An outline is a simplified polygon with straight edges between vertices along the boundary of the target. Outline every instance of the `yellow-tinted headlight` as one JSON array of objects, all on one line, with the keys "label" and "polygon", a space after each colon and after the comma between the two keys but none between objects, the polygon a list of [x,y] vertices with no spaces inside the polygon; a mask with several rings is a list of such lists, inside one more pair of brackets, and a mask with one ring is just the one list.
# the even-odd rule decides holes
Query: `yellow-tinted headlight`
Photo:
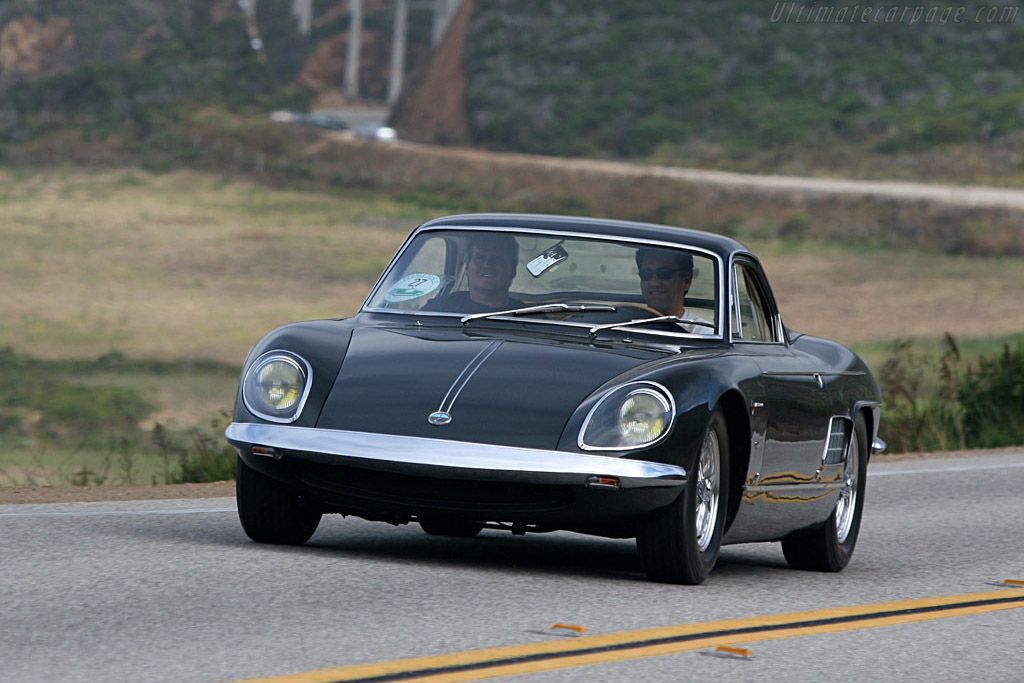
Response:
[{"label": "yellow-tinted headlight", "polygon": [[666,435],[673,421],[675,408],[671,395],[662,385],[649,381],[639,381],[621,386],[605,394],[591,410],[584,422],[577,444],[585,450],[628,450],[651,445]]},{"label": "yellow-tinted headlight", "polygon": [[282,360],[272,360],[259,369],[256,379],[256,388],[259,393],[258,401],[275,412],[288,410],[296,405],[301,395],[304,383],[304,379],[298,367],[293,363]]},{"label": "yellow-tinted headlight", "polygon": [[618,421],[619,430],[625,444],[642,444],[654,441],[660,437],[665,430],[668,407],[664,399],[644,390],[635,392],[628,396],[622,404],[619,410]]},{"label": "yellow-tinted headlight", "polygon": [[249,410],[260,417],[274,421],[287,422],[294,421],[308,392],[308,365],[303,359],[279,352],[270,352],[255,361],[246,374],[243,384],[243,397]]}]

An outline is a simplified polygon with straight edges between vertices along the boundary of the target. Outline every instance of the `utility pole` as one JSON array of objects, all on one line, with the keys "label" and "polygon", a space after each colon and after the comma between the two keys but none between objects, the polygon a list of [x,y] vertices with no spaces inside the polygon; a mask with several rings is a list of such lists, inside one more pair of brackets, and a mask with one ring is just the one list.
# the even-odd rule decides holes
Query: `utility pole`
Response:
[{"label": "utility pole", "polygon": [[395,15],[392,43],[390,76],[387,103],[392,106],[399,98],[403,86],[405,55],[406,51],[408,8],[408,0],[396,0]]},{"label": "utility pole", "polygon": [[350,23],[344,79],[344,92],[348,98],[357,99],[359,95],[358,75],[359,71],[359,58],[361,47],[361,37],[363,22],[363,0],[349,0],[350,14]]},{"label": "utility pole", "polygon": [[311,31],[313,12],[313,0],[292,0],[292,16],[298,21],[299,30],[302,35],[309,35]]},{"label": "utility pole", "polygon": [[256,6],[257,0],[243,0],[239,7],[245,11],[246,23],[246,29],[250,46],[253,50],[258,51],[258,60],[263,63],[266,63],[266,55],[262,50],[263,46],[262,41],[259,35],[259,30],[256,17]]},{"label": "utility pole", "polygon": [[433,0],[434,8],[434,18],[432,32],[431,45],[435,47],[440,44],[449,25],[461,3],[461,0]]}]

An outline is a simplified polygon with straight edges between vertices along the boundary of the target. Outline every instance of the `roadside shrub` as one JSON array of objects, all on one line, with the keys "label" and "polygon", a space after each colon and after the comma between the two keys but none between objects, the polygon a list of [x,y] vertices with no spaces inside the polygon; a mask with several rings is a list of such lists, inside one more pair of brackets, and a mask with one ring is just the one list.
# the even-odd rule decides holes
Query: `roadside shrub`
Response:
[{"label": "roadside shrub", "polygon": [[184,434],[174,434],[158,422],[154,427],[151,434],[153,443],[162,459],[164,483],[198,483],[234,480],[237,453],[222,437],[226,416],[210,421],[210,432],[193,427]]},{"label": "roadside shrub", "polygon": [[[947,334],[945,351],[940,359],[936,360],[914,350],[912,339],[897,339],[892,344],[892,355],[882,367],[879,380],[883,401],[883,417],[879,435],[888,443],[890,453],[955,449],[966,447],[959,405],[956,396],[961,370],[961,359],[959,350],[952,336]],[[936,379],[939,379],[937,390],[929,387]]]},{"label": "roadside shrub", "polygon": [[963,421],[968,442],[975,447],[995,447],[1024,444],[1024,344],[1019,344],[1013,349],[1006,343],[1001,354],[994,358],[984,358],[980,360],[977,369],[970,369],[956,395],[963,410]]},{"label": "roadside shrub", "polygon": [[964,362],[954,338],[947,333],[943,355],[936,357],[915,351],[911,339],[899,339],[892,343],[892,354],[881,370],[879,380],[883,396],[883,418],[879,435],[888,443],[891,453],[972,448],[995,448],[1024,444],[1024,342],[1012,349],[1008,343],[996,357],[980,357],[974,366]]},{"label": "roadside shrub", "polygon": [[180,475],[172,480],[172,483],[231,481],[235,478],[237,453],[230,445],[220,443],[212,436],[193,429],[191,433],[195,448],[195,452],[182,459],[180,465]]}]

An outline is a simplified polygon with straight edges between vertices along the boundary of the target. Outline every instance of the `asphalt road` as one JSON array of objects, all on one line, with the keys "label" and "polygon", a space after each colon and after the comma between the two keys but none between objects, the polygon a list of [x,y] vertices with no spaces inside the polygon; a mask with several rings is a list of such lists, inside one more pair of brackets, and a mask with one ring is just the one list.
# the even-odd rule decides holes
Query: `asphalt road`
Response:
[{"label": "asphalt road", "polygon": [[[872,464],[862,537],[851,565],[840,575],[788,570],[778,544],[727,547],[709,581],[701,587],[662,586],[643,579],[632,543],[562,533],[521,537],[491,530],[470,541],[425,536],[417,526],[397,527],[329,516],[306,548],[279,548],[249,543],[238,525],[232,499],[215,499],[0,506],[0,681],[231,681],[499,646],[534,648],[545,643],[582,644],[623,631],[753,617],[817,610],[843,615],[834,608],[980,593],[988,600],[1024,596],[1024,589],[995,584],[1024,578],[1024,453]],[[712,657],[713,646],[640,659],[626,649],[606,663],[557,669],[541,662],[538,672],[504,678],[522,683],[589,681],[787,680],[1014,681],[1024,680],[1024,601],[1010,609],[963,615],[933,610],[928,621],[889,624],[862,622],[856,629],[830,633],[825,627],[733,643],[750,654]],[[587,628],[585,635],[550,627],[558,622]],[[479,680],[486,674],[472,671],[452,680]]]}]

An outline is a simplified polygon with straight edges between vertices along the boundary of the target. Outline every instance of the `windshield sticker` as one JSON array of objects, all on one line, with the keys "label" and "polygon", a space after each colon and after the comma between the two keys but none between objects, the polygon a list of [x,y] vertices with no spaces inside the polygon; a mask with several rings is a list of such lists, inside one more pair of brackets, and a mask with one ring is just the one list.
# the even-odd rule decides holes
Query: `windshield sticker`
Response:
[{"label": "windshield sticker", "polygon": [[564,248],[558,243],[530,261],[527,265],[527,269],[535,278],[547,271],[568,258],[568,254]]},{"label": "windshield sticker", "polygon": [[386,294],[385,300],[390,303],[399,303],[419,298],[435,291],[441,285],[441,277],[437,275],[421,273],[412,273],[405,276],[394,285]]}]

